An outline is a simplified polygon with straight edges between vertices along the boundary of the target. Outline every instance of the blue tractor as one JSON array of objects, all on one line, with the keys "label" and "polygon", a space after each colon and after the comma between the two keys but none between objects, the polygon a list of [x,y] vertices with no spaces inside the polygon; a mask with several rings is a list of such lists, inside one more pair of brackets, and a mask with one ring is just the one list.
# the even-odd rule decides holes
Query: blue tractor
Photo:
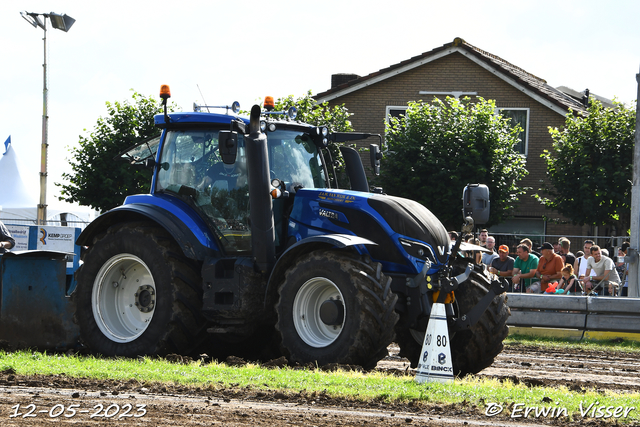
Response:
[{"label": "blue tractor", "polygon": [[[351,189],[331,188],[330,176],[335,173],[327,148],[329,141],[351,141],[372,136],[358,133],[328,133],[326,128],[297,122],[293,114],[281,117],[254,105],[248,118],[229,113],[193,112],[167,113],[168,86],[162,86],[165,113],[154,117],[162,136],[137,146],[125,155],[134,163],[144,164],[153,170],[151,194],[128,196],[123,205],[104,214],[89,225],[78,238],[78,244],[88,247],[77,275],[76,316],[82,341],[93,353],[116,356],[161,355],[192,352],[204,343],[233,351],[274,349],[293,363],[341,363],[372,367],[387,354],[387,346],[394,341],[416,367],[433,302],[446,302],[454,371],[460,375],[478,372],[492,363],[507,334],[506,320],[509,315],[504,286],[463,255],[465,246],[453,245],[443,225],[427,208],[413,201],[370,191],[359,153],[342,146]],[[464,214],[470,218],[488,205],[488,191],[477,185],[468,188],[470,196]],[[372,167],[379,168],[379,151],[372,145]]]}]

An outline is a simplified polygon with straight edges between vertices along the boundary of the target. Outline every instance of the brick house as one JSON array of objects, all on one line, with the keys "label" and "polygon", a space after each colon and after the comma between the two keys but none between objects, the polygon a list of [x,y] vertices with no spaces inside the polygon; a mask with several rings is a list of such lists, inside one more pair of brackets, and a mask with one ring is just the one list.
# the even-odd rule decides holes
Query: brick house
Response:
[{"label": "brick house", "polygon": [[[540,155],[544,149],[550,149],[553,143],[547,127],[563,127],[569,107],[578,112],[586,112],[579,92],[567,90],[563,92],[548,85],[545,81],[498,57],[457,38],[450,43],[362,77],[351,74],[332,75],[332,88],[313,97],[319,102],[328,101],[330,105],[344,104],[353,115],[351,121],[355,131],[384,134],[384,121],[389,116],[396,116],[403,113],[409,101],[430,101],[436,96],[442,98],[449,96],[478,96],[496,101],[496,106],[501,112],[519,122],[524,130],[519,150],[527,157],[528,176],[521,182],[523,186],[537,189],[545,178],[546,166]],[[494,227],[489,231],[529,235],[588,235],[593,231],[587,226],[582,227],[545,221],[543,217],[563,219],[555,212],[548,210],[531,196],[535,190],[523,196],[513,219]],[[368,158],[362,161],[368,166]]]}]

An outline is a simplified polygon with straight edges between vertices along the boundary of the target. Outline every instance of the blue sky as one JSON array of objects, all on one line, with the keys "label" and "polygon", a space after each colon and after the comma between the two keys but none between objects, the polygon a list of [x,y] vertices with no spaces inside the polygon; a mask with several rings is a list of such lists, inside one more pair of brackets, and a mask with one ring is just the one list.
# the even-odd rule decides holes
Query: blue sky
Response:
[{"label": "blue sky", "polygon": [[43,31],[32,27],[20,17],[19,11],[66,13],[77,21],[67,34],[48,25],[49,123],[49,174],[47,200],[60,192],[52,183],[60,182],[63,171],[69,171],[67,148],[93,128],[98,118],[106,115],[105,102],[130,100],[132,88],[141,94],[158,96],[160,84],[170,84],[174,102],[188,112],[194,102],[204,103],[198,85],[208,105],[223,105],[238,100],[245,110],[268,94],[276,97],[328,90],[332,73],[368,74],[452,41],[457,36],[544,79],[553,87],[564,85],[579,91],[589,88],[592,93],[631,104],[637,97],[636,75],[640,67],[640,31],[637,27],[640,1],[459,1],[454,2],[398,0],[378,5],[370,1],[216,1],[150,2],[113,0],[109,2],[4,0],[0,5],[3,22],[0,33],[0,143],[11,134],[14,148],[28,174],[25,178],[37,194],[41,142]]}]

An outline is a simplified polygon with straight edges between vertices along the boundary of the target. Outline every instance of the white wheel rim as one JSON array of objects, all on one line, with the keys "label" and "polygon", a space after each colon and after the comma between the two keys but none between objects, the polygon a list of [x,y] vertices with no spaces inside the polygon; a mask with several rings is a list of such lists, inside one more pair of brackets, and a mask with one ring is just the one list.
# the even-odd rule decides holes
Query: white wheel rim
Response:
[{"label": "white wheel rim", "polygon": [[293,319],[295,328],[300,338],[308,345],[315,348],[320,348],[325,347],[333,343],[338,337],[342,331],[347,314],[347,308],[344,307],[344,315],[341,325],[328,325],[323,322],[320,316],[320,308],[323,302],[330,300],[338,300],[342,302],[344,306],[344,299],[338,287],[331,281],[325,278],[317,277],[309,280],[302,285],[295,298],[293,306]]},{"label": "white wheel rim", "polygon": [[108,260],[102,267],[96,277],[92,292],[92,307],[94,318],[100,331],[108,338],[114,342],[123,343],[131,342],[143,334],[148,327],[155,311],[156,303],[156,288],[153,278],[149,269],[141,259],[131,254],[119,254]]}]

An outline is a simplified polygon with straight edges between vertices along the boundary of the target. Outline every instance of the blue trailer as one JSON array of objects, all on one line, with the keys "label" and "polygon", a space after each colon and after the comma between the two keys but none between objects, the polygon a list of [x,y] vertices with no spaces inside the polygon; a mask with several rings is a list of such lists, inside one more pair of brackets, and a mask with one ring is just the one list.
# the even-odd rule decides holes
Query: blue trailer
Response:
[{"label": "blue trailer", "polygon": [[63,350],[80,348],[79,326],[72,320],[76,309],[71,300],[71,296],[75,289],[76,283],[74,275],[79,266],[81,247],[74,244],[80,233],[80,229],[72,227],[40,226],[31,226],[6,224],[16,241],[13,251],[0,255],[0,340],[4,340],[10,348],[36,348],[44,350]]}]

